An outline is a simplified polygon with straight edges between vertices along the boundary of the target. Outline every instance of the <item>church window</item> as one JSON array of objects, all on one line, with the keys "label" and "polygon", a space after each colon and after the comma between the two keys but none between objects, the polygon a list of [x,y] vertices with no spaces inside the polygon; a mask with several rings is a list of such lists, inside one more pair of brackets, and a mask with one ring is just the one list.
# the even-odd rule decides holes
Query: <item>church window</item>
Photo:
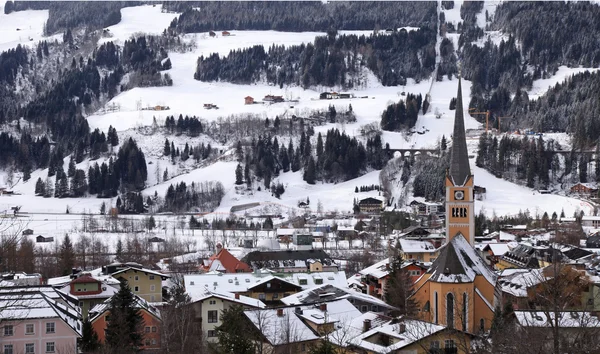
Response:
[{"label": "church window", "polygon": [[459,218],[466,218],[468,215],[467,208],[463,207],[456,207],[452,208],[452,217]]},{"label": "church window", "polygon": [[452,293],[448,293],[446,297],[446,326],[449,328],[454,328],[454,296]]},{"label": "church window", "polygon": [[438,324],[438,294],[436,291],[434,294],[434,323]]},{"label": "church window", "polygon": [[480,320],[480,332],[484,333],[483,332],[485,331],[485,321],[482,317]]},{"label": "church window", "polygon": [[467,331],[467,325],[468,299],[467,293],[463,293],[463,298],[462,321],[462,329],[463,331]]}]

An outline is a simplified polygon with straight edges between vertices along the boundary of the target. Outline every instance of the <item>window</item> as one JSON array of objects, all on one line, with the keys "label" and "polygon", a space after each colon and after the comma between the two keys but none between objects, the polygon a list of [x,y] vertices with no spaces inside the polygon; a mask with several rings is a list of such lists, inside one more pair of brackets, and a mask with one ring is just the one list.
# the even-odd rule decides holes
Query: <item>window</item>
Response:
[{"label": "window", "polygon": [[151,302],[154,302],[155,300],[155,296],[153,295],[151,295]]},{"label": "window", "polygon": [[155,326],[152,327],[152,332],[155,333],[157,332],[157,327]]},{"label": "window", "polygon": [[482,317],[480,320],[480,332],[484,333],[483,332],[485,331],[485,321]]},{"label": "window", "polygon": [[448,349],[452,348],[456,348],[456,346],[454,340],[448,339],[446,340],[445,341],[445,348]]},{"label": "window", "polygon": [[307,279],[299,279],[299,285],[307,285]]},{"label": "window", "polygon": [[145,328],[145,333],[150,333],[150,328],[151,327],[147,326]]},{"label": "window", "polygon": [[442,351],[440,348],[440,342],[438,341],[432,341],[431,340],[430,345],[429,353],[433,354],[442,353]]},{"label": "window", "polygon": [[315,280],[315,284],[320,285],[324,284],[323,283],[323,279],[321,278],[316,278]]},{"label": "window", "polygon": [[306,350],[306,345],[305,343],[301,343],[300,347],[300,351],[303,352],[307,351]]},{"label": "window", "polygon": [[446,326],[449,328],[454,328],[454,297],[452,293],[448,293],[446,299]]},{"label": "window", "polygon": [[463,293],[463,298],[462,321],[462,331],[467,331],[467,323],[468,316],[467,318],[468,306],[468,298],[467,293]]},{"label": "window", "polygon": [[47,342],[46,345],[46,353],[54,353],[55,351],[55,343],[53,342]]},{"label": "window", "polygon": [[135,281],[139,281],[139,276],[136,275],[134,278]]},{"label": "window", "polygon": [[467,216],[467,208],[461,207],[454,207],[456,208],[452,208],[452,217],[459,218],[466,218]]},{"label": "window", "polygon": [[25,353],[28,354],[34,354],[35,352],[35,347],[34,343],[29,343],[25,344]]},{"label": "window", "polygon": [[83,307],[84,306],[84,302],[83,301],[79,301],[79,307]]},{"label": "window", "polygon": [[149,346],[150,345],[150,341],[151,340],[147,339],[145,341],[145,346]]},{"label": "window", "polygon": [[4,345],[4,354],[13,354],[13,345],[11,344],[6,344],[8,345]]},{"label": "window", "polygon": [[105,322],[109,322],[110,320],[110,315],[106,315],[105,318]]},{"label": "window", "polygon": [[155,285],[151,285],[150,287],[150,291],[155,291]]},{"label": "window", "polygon": [[25,327],[25,333],[26,335],[30,335],[34,334],[34,324],[26,324]]},{"label": "window", "polygon": [[154,338],[151,339],[151,344],[154,345],[158,344],[157,343],[156,339]]},{"label": "window", "polygon": [[361,305],[361,312],[362,312],[364,313],[368,311],[368,306],[366,305]]},{"label": "window", "polygon": [[216,300],[210,300],[209,303],[211,305],[215,305],[216,304]]},{"label": "window", "polygon": [[430,308],[431,306],[429,301],[427,301],[424,306],[423,311],[426,312],[430,312]]},{"label": "window", "polygon": [[155,276],[153,275],[149,275],[149,280],[154,280],[155,278]]},{"label": "window", "polygon": [[279,295],[278,293],[274,293],[272,297],[273,300],[278,299]]},{"label": "window", "polygon": [[439,319],[438,318],[438,293],[436,292],[434,292],[434,323],[437,324],[438,324]]},{"label": "window", "polygon": [[13,334],[13,325],[5,325],[4,328],[4,336],[12,336]]},{"label": "window", "polygon": [[374,312],[378,312],[378,306],[376,305],[371,305],[371,311]]},{"label": "window", "polygon": [[215,330],[208,330],[208,334],[207,332],[208,337],[216,337],[217,335]]},{"label": "window", "polygon": [[260,293],[262,294],[259,294],[259,300],[265,300],[266,298],[265,294],[264,293]]},{"label": "window", "polygon": [[217,323],[218,321],[218,311],[214,310],[210,310],[212,311],[208,311],[208,323]]},{"label": "window", "polygon": [[139,292],[139,286],[135,286],[134,288],[134,292]]},{"label": "window", "polygon": [[55,333],[55,323],[53,322],[50,322],[46,323],[46,333]]}]

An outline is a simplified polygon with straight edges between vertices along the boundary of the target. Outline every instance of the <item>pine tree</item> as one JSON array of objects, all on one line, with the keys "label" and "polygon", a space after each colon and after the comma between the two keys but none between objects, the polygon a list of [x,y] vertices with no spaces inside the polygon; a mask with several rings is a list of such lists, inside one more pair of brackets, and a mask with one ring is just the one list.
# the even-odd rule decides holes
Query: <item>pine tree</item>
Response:
[{"label": "pine tree", "polygon": [[106,330],[106,345],[114,353],[119,353],[130,354],[137,353],[142,345],[142,333],[143,319],[139,311],[137,301],[126,280],[121,281],[120,290],[111,298],[109,308],[110,318]]},{"label": "pine tree", "polygon": [[587,162],[584,157],[582,157],[579,162],[579,179],[581,183],[587,183],[588,179],[587,173],[588,171],[587,166]]},{"label": "pine tree", "polygon": [[89,352],[93,352],[100,348],[100,343],[97,334],[93,328],[89,318],[85,318],[83,322],[82,329],[82,335],[80,343],[80,348],[83,353]]},{"label": "pine tree", "polygon": [[314,160],[311,156],[309,158],[307,166],[304,171],[304,180],[309,184],[315,184],[316,174],[316,168]]},{"label": "pine tree", "polygon": [[410,297],[413,291],[412,287],[413,283],[407,269],[402,267],[403,259],[399,253],[398,255],[390,258],[390,272],[386,283],[385,294],[385,301],[398,309],[398,315],[412,316],[416,314],[417,306],[414,301],[414,299]]},{"label": "pine tree", "polygon": [[440,149],[443,151],[446,151],[447,147],[447,142],[445,136],[446,135],[443,135],[441,141],[440,145]]},{"label": "pine tree", "polygon": [[73,156],[71,156],[69,161],[67,174],[69,178],[70,177],[73,177],[75,174],[76,167],[75,162],[73,158]]},{"label": "pine tree", "polygon": [[35,191],[35,195],[44,195],[45,193],[45,185],[41,178],[38,178],[37,182],[36,180]]},{"label": "pine tree", "polygon": [[164,146],[163,151],[164,156],[170,156],[171,154],[171,146],[168,139],[166,137]]},{"label": "pine tree", "polygon": [[222,324],[216,328],[218,339],[218,348],[217,352],[221,353],[242,354],[254,354],[255,352],[254,342],[250,335],[252,332],[247,320],[246,320],[243,312],[244,310],[242,306],[235,305],[227,309],[223,310],[221,316]]},{"label": "pine tree", "polygon": [[237,166],[235,172],[236,180],[235,184],[238,185],[240,185],[244,183],[243,172],[242,166],[239,162]]},{"label": "pine tree", "polygon": [[321,133],[319,131],[317,139],[316,152],[318,158],[322,158],[321,157],[323,153],[323,141]]},{"label": "pine tree", "polygon": [[72,243],[68,234],[66,234],[62,244],[59,250],[59,263],[60,271],[63,276],[71,274],[73,268],[75,264],[75,255]]}]

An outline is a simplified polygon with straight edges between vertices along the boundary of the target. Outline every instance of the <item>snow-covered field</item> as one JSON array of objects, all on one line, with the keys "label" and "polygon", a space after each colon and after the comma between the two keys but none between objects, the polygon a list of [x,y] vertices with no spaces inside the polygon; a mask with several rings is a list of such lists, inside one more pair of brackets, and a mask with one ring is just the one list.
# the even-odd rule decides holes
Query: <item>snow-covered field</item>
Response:
[{"label": "snow-covered field", "polygon": [[538,98],[545,94],[550,88],[554,87],[557,83],[562,83],[574,75],[580,73],[587,71],[592,72],[598,71],[598,68],[571,68],[564,66],[560,66],[557,72],[552,76],[546,79],[535,80],[532,86],[532,88],[528,93],[529,99],[533,100]]},{"label": "snow-covered field", "polygon": [[44,39],[43,33],[44,25],[48,18],[48,10],[31,10],[14,12],[8,15],[4,14],[4,6],[0,5],[0,52],[15,48],[19,44],[28,46],[37,44],[39,40]]},{"label": "snow-covered field", "polygon": [[[206,33],[188,34],[183,40],[196,42],[195,50],[185,53],[169,53],[173,68],[168,71],[174,82],[173,87],[136,88],[118,95],[110,102],[119,104],[122,111],[106,114],[95,114],[88,117],[90,127],[106,131],[110,125],[117,128],[122,142],[128,136],[134,136],[152,163],[148,169],[150,187],[143,193],[164,195],[169,185],[183,180],[187,183],[217,180],[224,184],[226,194],[217,212],[227,214],[232,206],[254,202],[263,203],[257,208],[278,209],[285,213],[300,212],[296,207],[298,201],[309,198],[314,211],[320,201],[324,210],[351,211],[353,198],[376,197],[378,192],[354,193],[355,186],[379,184],[379,171],[372,171],[357,179],[341,183],[308,185],[303,181],[301,172],[288,172],[274,178],[273,182],[282,182],[286,190],[279,200],[266,191],[255,191],[250,194],[238,194],[234,185],[236,162],[220,161],[208,166],[193,170],[188,166],[173,165],[160,156],[164,139],[163,135],[137,136],[134,127],[151,125],[154,116],[161,123],[167,115],[195,115],[208,120],[240,113],[252,113],[272,118],[286,114],[302,115],[307,109],[326,109],[331,103],[341,110],[351,104],[358,119],[357,123],[342,125],[329,124],[315,128],[318,133],[335,127],[345,130],[348,134],[358,136],[363,125],[380,121],[381,113],[389,103],[402,99],[401,92],[425,95],[429,91],[430,81],[426,80],[417,83],[410,79],[406,87],[383,87],[371,73],[365,72],[365,86],[351,91],[359,98],[344,100],[318,100],[319,88],[305,90],[299,87],[280,88],[263,83],[252,85],[201,82],[193,79],[197,58],[215,52],[225,56],[232,50],[258,44],[265,45],[291,45],[310,42],[321,32],[289,33],[270,31],[232,31],[232,36],[211,38]],[[540,195],[531,189],[498,179],[476,166],[471,160],[476,184],[487,188],[487,199],[476,203],[477,210],[483,209],[489,214],[505,215],[528,209],[532,214],[565,210],[568,216],[579,208],[589,214],[591,207],[576,199],[552,195]],[[449,138],[452,133],[454,111],[449,110],[450,99],[456,96],[457,80],[445,80],[441,82],[434,82],[431,93],[432,99],[430,112],[419,116],[415,129],[419,134],[383,132],[383,140],[393,148],[434,148],[443,135]],[[68,205],[72,213],[89,212],[97,213],[103,200],[95,198],[65,199],[33,197],[35,182],[39,176],[44,181],[48,172],[44,171],[33,171],[31,180],[26,183],[19,182],[14,187],[15,192],[23,194],[10,197],[0,197],[0,211],[9,210],[11,206],[20,205],[25,212],[64,213]],[[109,28],[113,37],[106,39],[121,42],[140,32],[160,33],[178,15],[161,12],[160,6],[147,5],[122,9],[122,22]],[[260,101],[267,93],[300,100],[291,107],[289,103],[244,105],[244,97],[249,95]],[[38,222],[50,228],[54,224],[61,232],[75,224],[80,216],[48,216]],[[556,76],[548,80],[535,81],[531,94],[541,93],[556,82],[561,81],[576,69],[561,68]],[[482,125],[466,113],[466,105],[470,96],[471,82],[463,80],[466,129],[479,129]],[[28,25],[41,31],[48,12],[29,12]],[[24,11],[6,16],[0,14],[0,33],[10,32],[16,25],[12,16],[22,16]],[[447,21],[456,22],[460,17],[460,0],[452,10],[445,11]],[[138,101],[144,106],[165,105],[171,108],[167,111],[137,111]],[[172,180],[164,182],[154,177],[157,167],[160,171],[167,167]],[[182,146],[187,141],[196,145],[200,138],[170,137]],[[19,39],[1,36],[0,47]],[[220,110],[203,110],[204,103],[216,104]],[[476,153],[476,138],[469,143],[471,154]],[[90,162],[86,160],[77,167],[87,171]],[[369,35],[370,31],[352,32]],[[114,205],[114,201],[105,201]]]}]

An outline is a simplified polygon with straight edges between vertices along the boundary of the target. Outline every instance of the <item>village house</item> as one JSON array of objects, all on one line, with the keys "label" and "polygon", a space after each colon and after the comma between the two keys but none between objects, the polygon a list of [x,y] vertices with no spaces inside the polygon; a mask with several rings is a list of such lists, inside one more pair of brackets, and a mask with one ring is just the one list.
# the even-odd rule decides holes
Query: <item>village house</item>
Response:
[{"label": "village house", "polygon": [[[134,294],[135,307],[136,307],[143,320],[142,345],[140,349],[143,351],[148,350],[161,350],[161,328],[162,322],[160,313],[157,309],[142,298]],[[92,327],[96,333],[100,343],[104,343],[106,339],[105,331],[111,315],[110,310],[110,298],[95,306],[89,312],[89,316]]]},{"label": "village house", "polygon": [[285,101],[283,97],[284,96],[269,95],[271,94],[264,96],[263,101],[266,102],[271,103],[275,103],[284,102]]},{"label": "village house", "polygon": [[139,296],[150,303],[161,303],[163,300],[162,293],[162,281],[171,277],[167,275],[148,269],[137,263],[130,262],[128,263],[115,263],[102,267],[103,274],[111,276],[118,280],[123,279],[127,281],[134,294]]},{"label": "village house", "polygon": [[242,295],[260,300],[266,303],[277,304],[283,298],[300,291],[324,284],[332,284],[343,287],[347,286],[347,280],[344,271],[334,272],[290,273],[278,273],[268,270],[262,270],[251,273],[235,273],[237,274],[213,272],[202,274],[190,274],[184,276],[185,287],[188,294],[193,297],[195,294],[202,293],[206,290],[226,292]]},{"label": "village house", "polygon": [[439,203],[423,202],[418,201],[414,200],[409,204],[414,214],[421,216],[426,216],[440,212],[444,211],[443,205]]},{"label": "village house", "polygon": [[570,188],[570,193],[573,195],[577,195],[587,197],[595,197],[598,193],[598,187],[596,184],[592,183],[577,183]]},{"label": "village house", "polygon": [[[350,278],[349,282],[354,282],[362,292],[380,299],[383,299],[385,295],[386,283],[391,270],[390,259],[388,258],[374,264],[373,265],[362,270],[356,275]],[[428,267],[424,264],[415,260],[404,261],[401,268],[406,268],[410,278],[414,283],[418,279],[427,271]]]},{"label": "village house", "polygon": [[243,260],[250,265],[253,270],[257,270],[266,268],[276,272],[310,272],[337,271],[339,268],[332,258],[323,250],[312,250],[292,250],[270,251],[253,251],[246,255]]},{"label": "village house", "polygon": [[119,281],[113,278],[102,281],[95,279],[88,273],[82,272],[78,277],[74,279],[67,285],[59,289],[61,293],[65,294],[66,298],[81,310],[81,314],[84,319],[87,318],[88,312],[97,304],[101,303],[110,298],[117,292],[120,285]]},{"label": "village house", "polygon": [[245,105],[250,105],[255,103],[254,100],[254,98],[250,96],[246,96],[244,99],[245,103]]},{"label": "village house", "polygon": [[12,288],[8,291],[1,291],[0,296],[0,319],[2,323],[0,349],[4,353],[77,353],[78,349],[77,344],[81,336],[82,324],[78,310],[58,297],[48,294],[54,290],[35,288]]},{"label": "village house", "polygon": [[226,31],[222,31],[222,36],[230,36],[231,34],[230,32]]},{"label": "village house", "polygon": [[200,323],[201,329],[207,340],[212,342],[217,339],[216,328],[222,324],[221,316],[223,311],[228,309],[235,305],[239,305],[246,309],[259,308],[264,308],[265,304],[262,301],[242,295],[219,291],[204,289],[204,291],[194,293],[191,297],[191,305],[194,310],[195,317]]},{"label": "village house", "polygon": [[54,242],[54,237],[49,236],[47,237],[40,235],[39,234],[36,238],[36,243],[45,243]]},{"label": "village house", "polygon": [[419,240],[399,239],[398,242],[403,259],[408,260],[415,260],[423,262],[433,262],[437,258],[439,254],[439,250],[435,247],[434,243],[428,240]]},{"label": "village house", "polygon": [[383,201],[380,200],[376,198],[368,197],[370,198],[365,198],[360,200],[358,204],[360,212],[361,213],[369,214],[374,213],[380,213],[383,207]]},{"label": "village house", "polygon": [[483,257],[489,265],[494,266],[500,261],[501,257],[511,250],[511,249],[507,243],[486,243],[482,250]]},{"label": "village house", "polygon": [[305,290],[281,299],[281,302],[288,306],[295,305],[305,305],[322,302],[329,302],[342,299],[346,299],[358,310],[363,313],[369,312],[385,314],[385,316],[396,309],[380,299],[348,288],[329,284],[325,284],[314,288]]},{"label": "village house", "polygon": [[217,252],[208,259],[203,261],[201,268],[202,271],[207,272],[214,271],[228,273],[235,273],[252,272],[252,270],[248,264],[244,262],[239,260],[228,251],[227,249],[223,248],[221,243],[217,243]]}]

